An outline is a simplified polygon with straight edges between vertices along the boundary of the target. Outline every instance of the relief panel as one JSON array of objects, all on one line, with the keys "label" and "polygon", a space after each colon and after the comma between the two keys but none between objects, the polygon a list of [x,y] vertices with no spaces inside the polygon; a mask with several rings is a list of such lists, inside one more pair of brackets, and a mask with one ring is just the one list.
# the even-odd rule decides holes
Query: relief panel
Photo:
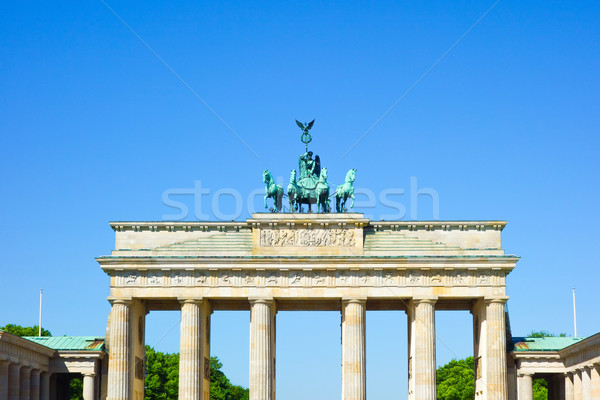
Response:
[{"label": "relief panel", "polygon": [[354,247],[356,244],[356,235],[354,230],[350,229],[261,229],[260,234],[260,246],[265,247],[327,247],[331,246],[336,247]]}]

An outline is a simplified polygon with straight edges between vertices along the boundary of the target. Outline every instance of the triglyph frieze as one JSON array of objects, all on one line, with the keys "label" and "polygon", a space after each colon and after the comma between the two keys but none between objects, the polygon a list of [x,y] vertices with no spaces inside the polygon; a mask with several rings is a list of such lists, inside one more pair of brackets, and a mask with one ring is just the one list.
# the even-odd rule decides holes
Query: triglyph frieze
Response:
[{"label": "triglyph frieze", "polygon": [[260,246],[267,247],[326,247],[330,246],[337,247],[352,247],[356,246],[356,236],[354,230],[348,229],[261,229],[260,234]]}]

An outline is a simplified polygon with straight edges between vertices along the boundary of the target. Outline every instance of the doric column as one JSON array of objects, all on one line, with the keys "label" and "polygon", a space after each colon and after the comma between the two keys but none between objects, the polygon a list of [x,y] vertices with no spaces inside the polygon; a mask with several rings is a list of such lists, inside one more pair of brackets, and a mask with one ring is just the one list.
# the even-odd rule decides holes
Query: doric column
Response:
[{"label": "doric column", "polygon": [[209,360],[209,355],[207,345],[205,349],[206,331],[208,328],[208,324],[204,322],[208,316],[207,300],[197,299],[186,299],[181,301],[181,323],[179,385],[179,399],[184,400],[201,400],[204,398],[203,394],[206,390],[205,373],[205,360]]},{"label": "doric column", "polygon": [[591,372],[589,367],[584,367],[582,370],[582,397],[581,395],[582,400],[592,400],[591,394],[592,390],[591,376]]},{"label": "doric column", "polygon": [[35,369],[31,371],[30,379],[30,399],[33,400],[40,400],[40,370],[36,369]]},{"label": "doric column", "polygon": [[342,400],[366,400],[366,347],[365,343],[366,325],[366,299],[344,299],[342,302]]},{"label": "doric column", "polygon": [[567,400],[574,400],[573,374],[572,372],[568,372],[564,374],[564,399]]},{"label": "doric column", "polygon": [[582,387],[582,383],[581,370],[577,369],[573,371],[573,384],[574,400],[582,400],[581,391]]},{"label": "doric column", "polygon": [[435,339],[435,307],[436,299],[413,299],[408,306],[407,312],[408,316],[409,356],[409,399],[420,400],[436,400],[436,362]]},{"label": "doric column", "polygon": [[12,363],[14,364],[9,364],[8,391],[8,400],[20,400],[20,365]]},{"label": "doric column", "polygon": [[8,381],[9,383],[8,374],[8,368],[9,364],[8,361],[2,360],[0,360],[0,399],[8,399]]},{"label": "doric column", "polygon": [[549,400],[565,400],[565,380],[563,375],[561,374],[555,374],[552,379],[554,383],[554,390],[555,390],[553,398],[549,397]]},{"label": "doric column", "polygon": [[600,364],[595,364],[591,367],[590,371],[591,373],[592,399],[600,399]]},{"label": "doric column", "polygon": [[31,373],[31,368],[23,366],[20,370],[20,400],[30,400],[30,391],[31,379],[30,381]]},{"label": "doric column", "polygon": [[275,400],[275,395],[274,341],[275,333],[274,317],[275,313],[273,299],[250,299],[251,320],[250,323],[250,359],[249,400]]},{"label": "doric column", "polygon": [[518,374],[518,385],[519,393],[518,400],[533,400],[533,395],[532,374]]},{"label": "doric column", "polygon": [[40,400],[49,400],[50,398],[50,386],[49,382],[50,378],[50,374],[47,372],[42,372],[40,376]]},{"label": "doric column", "polygon": [[130,301],[118,299],[112,301],[112,308],[110,318],[109,365],[108,376],[108,387],[107,400],[129,400],[132,387],[130,378],[132,365],[130,365]]},{"label": "doric column", "polygon": [[84,374],[83,377],[83,396],[84,400],[96,400],[96,397],[94,392],[95,384],[95,374]]},{"label": "doric column", "polygon": [[485,348],[486,352],[486,358],[483,364],[485,368],[485,384],[487,393],[486,400],[506,400],[508,391],[507,387],[506,362],[506,337],[505,314],[505,306],[506,298],[498,298],[496,299],[484,299],[486,310],[485,314],[486,338]]}]

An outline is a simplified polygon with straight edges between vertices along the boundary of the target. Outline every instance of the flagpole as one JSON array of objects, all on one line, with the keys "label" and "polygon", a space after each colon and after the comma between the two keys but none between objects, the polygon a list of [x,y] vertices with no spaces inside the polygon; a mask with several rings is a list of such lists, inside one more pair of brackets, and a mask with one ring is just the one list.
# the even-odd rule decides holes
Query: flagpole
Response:
[{"label": "flagpole", "polygon": [[574,326],[574,336],[577,337],[577,329],[576,310],[576,306],[575,293],[575,289],[574,287],[572,291],[573,295],[573,308]]},{"label": "flagpole", "polygon": [[38,328],[39,326],[38,332],[38,336],[41,337],[42,335],[42,297],[43,289],[40,289],[40,296],[39,315],[39,323]]}]

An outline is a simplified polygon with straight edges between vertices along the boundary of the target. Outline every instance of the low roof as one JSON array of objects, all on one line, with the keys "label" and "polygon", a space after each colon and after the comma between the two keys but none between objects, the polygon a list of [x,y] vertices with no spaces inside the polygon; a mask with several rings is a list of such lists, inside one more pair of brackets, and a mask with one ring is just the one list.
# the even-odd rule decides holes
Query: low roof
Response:
[{"label": "low roof", "polygon": [[513,351],[558,351],[581,341],[586,338],[580,337],[514,337],[512,338],[514,349]]},{"label": "low roof", "polygon": [[41,337],[25,337],[23,338],[58,351],[105,351],[105,345],[104,347],[105,340],[103,337],[87,336],[43,336]]}]

